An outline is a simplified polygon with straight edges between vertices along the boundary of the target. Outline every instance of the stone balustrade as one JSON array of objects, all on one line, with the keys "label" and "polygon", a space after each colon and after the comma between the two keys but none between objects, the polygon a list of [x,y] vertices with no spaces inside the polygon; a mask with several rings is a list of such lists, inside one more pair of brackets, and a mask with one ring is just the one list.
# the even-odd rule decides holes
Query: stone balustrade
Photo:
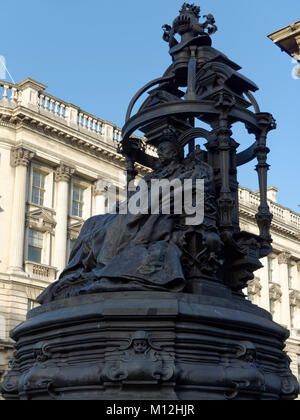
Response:
[{"label": "stone balustrade", "polygon": [[[20,106],[41,115],[50,118],[54,121],[76,130],[80,133],[91,137],[95,140],[105,143],[116,149],[122,138],[122,129],[107,121],[105,121],[87,112],[82,110],[78,107],[62,100],[46,92],[46,86],[32,79],[28,78],[17,84],[13,84],[5,81],[0,81],[0,107],[13,109]],[[155,147],[147,146],[147,153],[156,157],[156,152]],[[93,149],[97,148],[94,144]]]},{"label": "stone balustrade", "polygon": [[40,110],[51,113],[51,114],[64,120],[66,120],[66,116],[67,104],[49,95],[49,96],[45,94],[40,94],[39,97],[39,106]]},{"label": "stone balustrade", "polygon": [[39,93],[39,111],[44,114],[56,117],[62,122],[69,126],[73,124],[80,131],[89,135],[102,137],[102,140],[115,145],[121,141],[121,129],[112,124],[82,110],[59,99],[50,95],[51,94]]},{"label": "stone balustrade", "polygon": [[[295,228],[300,230],[300,215],[296,213],[291,210],[284,207],[269,200],[268,200],[270,208],[275,220],[280,221],[287,224],[292,224]],[[260,203],[260,198],[258,193],[253,192],[246,188],[241,187],[239,190],[239,194],[240,204],[252,207],[253,209],[257,210]]]},{"label": "stone balustrade", "polygon": [[80,111],[78,117],[78,124],[80,128],[85,129],[90,132],[96,133],[98,135],[104,135],[104,121],[101,120],[87,113]]},{"label": "stone balustrade", "polygon": [[32,278],[45,280],[54,281],[56,277],[57,270],[56,268],[28,261],[25,261],[25,270],[30,276]]},{"label": "stone balustrade", "polygon": [[33,110],[42,115],[52,118],[61,123],[78,130],[81,133],[97,138],[116,148],[121,139],[121,129],[112,123],[103,120],[83,110],[52,95],[45,92],[46,86],[29,78],[17,84],[13,84],[5,81],[0,81],[0,106],[10,108],[20,106]]},{"label": "stone balustrade", "polygon": [[17,85],[3,81],[0,81],[0,101],[17,105],[19,102],[20,96],[20,92],[17,86]]}]

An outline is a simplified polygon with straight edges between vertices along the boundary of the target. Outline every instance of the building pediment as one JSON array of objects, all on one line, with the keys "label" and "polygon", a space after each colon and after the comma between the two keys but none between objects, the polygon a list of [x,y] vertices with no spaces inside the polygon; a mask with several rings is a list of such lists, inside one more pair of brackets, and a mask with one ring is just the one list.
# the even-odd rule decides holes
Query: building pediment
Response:
[{"label": "building pediment", "polygon": [[32,210],[27,213],[26,218],[26,223],[29,228],[39,230],[43,232],[48,232],[52,234],[54,234],[54,230],[56,226],[56,222],[51,212],[42,208],[37,208],[39,209]]},{"label": "building pediment", "polygon": [[84,221],[82,220],[78,221],[70,221],[68,228],[68,236],[71,241],[72,239],[72,241],[77,239],[84,224]]}]

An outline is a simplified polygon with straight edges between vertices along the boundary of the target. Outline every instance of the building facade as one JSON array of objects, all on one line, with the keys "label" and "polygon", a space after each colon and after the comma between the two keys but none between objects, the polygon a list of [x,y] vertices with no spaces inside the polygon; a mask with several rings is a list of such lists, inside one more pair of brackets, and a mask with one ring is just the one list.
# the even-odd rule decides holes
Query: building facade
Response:
[{"label": "building facade", "polygon": [[291,56],[300,62],[300,20],[293,23],[270,34],[268,36],[276,45],[280,47],[282,51],[284,51]]},{"label": "building facade", "polygon": [[[85,220],[94,215],[104,213],[110,198],[107,189],[110,183],[116,186],[121,200],[126,180],[125,171],[125,160],[117,151],[122,131],[111,123],[98,118],[45,92],[46,86],[31,79],[26,79],[15,85],[0,81],[0,175],[2,180],[0,196],[0,230],[2,240],[0,244],[0,380],[5,373],[14,347],[8,332],[24,321],[28,310],[36,306],[36,297],[56,278],[67,263],[70,252]],[[295,375],[299,376],[300,354],[300,215],[278,204],[276,199],[277,189],[272,187],[268,190],[270,206],[274,215],[272,230],[274,250],[272,255],[263,261],[264,266],[249,285],[248,296],[254,303],[272,312],[275,321],[287,327],[292,333],[286,348],[292,360],[292,368]],[[258,234],[255,217],[259,203],[259,193],[240,187],[240,216],[242,229]],[[138,164],[137,169],[141,177],[150,171]]]},{"label": "building facade", "polygon": [[[300,20],[274,32],[268,36],[280,49],[288,54],[293,58],[300,63]],[[300,78],[300,65],[295,68],[295,76]]]}]

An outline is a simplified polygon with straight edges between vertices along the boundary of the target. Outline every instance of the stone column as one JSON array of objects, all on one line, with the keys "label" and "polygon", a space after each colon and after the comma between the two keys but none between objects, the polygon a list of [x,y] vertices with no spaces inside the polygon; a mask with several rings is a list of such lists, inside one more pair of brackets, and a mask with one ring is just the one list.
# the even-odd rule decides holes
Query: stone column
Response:
[{"label": "stone column", "polygon": [[69,205],[69,186],[71,177],[75,170],[62,163],[58,167],[55,172],[55,180],[57,184],[56,217],[56,222],[57,222],[55,234],[54,264],[54,265],[58,270],[58,274],[65,268],[67,261],[67,236]]},{"label": "stone column", "polygon": [[281,315],[281,323],[289,329],[290,329],[291,325],[290,314],[290,302],[289,293],[288,270],[288,265],[291,255],[290,253],[286,252],[280,254],[278,258],[279,267],[280,271],[280,278],[282,294]]},{"label": "stone column", "polygon": [[8,272],[24,272],[23,268],[24,258],[24,248],[25,226],[26,199],[27,177],[27,169],[30,161],[36,154],[20,146],[14,149],[11,156],[11,164],[15,169],[15,179],[13,201],[11,229],[11,234],[9,266]]},{"label": "stone column", "polygon": [[93,193],[95,200],[95,204],[94,209],[95,215],[102,215],[106,213],[107,213],[106,204],[107,195],[107,191],[111,184],[109,181],[105,180],[99,180],[94,184]]}]

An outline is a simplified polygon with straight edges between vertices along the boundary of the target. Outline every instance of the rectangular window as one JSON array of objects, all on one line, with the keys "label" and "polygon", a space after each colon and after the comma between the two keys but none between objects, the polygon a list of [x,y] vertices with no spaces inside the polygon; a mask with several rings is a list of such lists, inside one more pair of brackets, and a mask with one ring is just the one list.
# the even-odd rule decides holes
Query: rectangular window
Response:
[{"label": "rectangular window", "polygon": [[84,189],[76,185],[73,186],[72,201],[72,216],[81,217],[82,219],[83,215],[84,197]]},{"label": "rectangular window", "polygon": [[45,180],[46,176],[40,172],[36,171],[38,170],[33,170],[32,181],[32,195],[31,199],[32,203],[42,206],[44,205],[45,187]]},{"label": "rectangular window", "polygon": [[33,262],[40,263],[41,263],[42,259],[43,239],[43,233],[31,229],[29,230],[28,243],[28,260]]}]

